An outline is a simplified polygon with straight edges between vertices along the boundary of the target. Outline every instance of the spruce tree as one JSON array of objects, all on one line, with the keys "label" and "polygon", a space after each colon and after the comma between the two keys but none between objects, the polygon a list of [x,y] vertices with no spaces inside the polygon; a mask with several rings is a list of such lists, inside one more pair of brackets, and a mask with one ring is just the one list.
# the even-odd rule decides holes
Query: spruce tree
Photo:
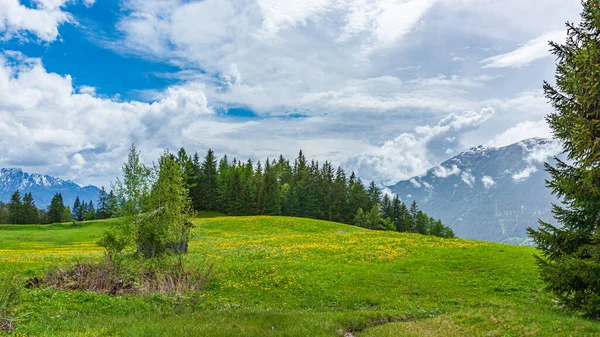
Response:
[{"label": "spruce tree", "polygon": [[23,199],[23,209],[24,223],[35,224],[39,223],[39,213],[34,201],[32,194],[30,193],[26,193]]},{"label": "spruce tree", "polygon": [[201,170],[200,174],[201,178],[200,186],[201,190],[200,197],[200,203],[204,209],[211,211],[217,210],[218,193],[217,189],[218,187],[217,178],[217,160],[213,151],[209,149],[201,165]]},{"label": "spruce tree", "polygon": [[567,22],[567,39],[565,44],[550,43],[552,53],[557,57],[556,86],[544,82],[544,93],[555,109],[547,118],[553,134],[562,144],[567,160],[555,158],[556,166],[545,165],[551,177],[546,184],[562,203],[553,206],[553,214],[560,227],[540,220],[538,229],[529,228],[528,232],[542,254],[537,259],[541,276],[549,290],[570,307],[581,310],[591,316],[600,318],[600,242],[600,46],[600,3],[596,0],[587,0],[583,3],[582,21],[578,26]]},{"label": "spruce tree", "polygon": [[97,218],[100,219],[106,219],[110,217],[108,213],[107,205],[108,203],[108,194],[105,189],[103,185],[99,193],[98,200]]},{"label": "spruce tree", "polygon": [[342,222],[346,219],[346,211],[348,207],[348,199],[347,182],[345,173],[342,168],[338,167],[336,172],[335,177],[332,188],[333,199],[332,204],[332,208],[331,212],[333,221]]},{"label": "spruce tree", "polygon": [[381,191],[377,186],[373,180],[369,185],[367,193],[368,193],[369,201],[369,207],[372,208],[373,206],[381,203]]},{"label": "spruce tree", "polygon": [[10,223],[15,224],[21,224],[25,223],[24,207],[21,198],[20,191],[17,189],[11,196],[10,201],[8,205],[8,211],[9,215]]},{"label": "spruce tree", "polygon": [[265,172],[263,178],[263,192],[265,208],[264,210],[264,214],[269,215],[281,215],[281,208],[279,192],[279,187],[277,179],[277,175],[274,167],[270,164],[268,158],[265,165]]},{"label": "spruce tree", "polygon": [[79,198],[79,196],[77,196],[74,202],[72,209],[72,218],[76,221],[83,221],[84,219],[84,212],[85,214],[84,204],[82,204]]},{"label": "spruce tree", "polygon": [[65,208],[63,200],[62,194],[56,193],[53,197],[48,207],[47,219],[49,223],[58,223],[62,221],[63,217],[63,213]]}]

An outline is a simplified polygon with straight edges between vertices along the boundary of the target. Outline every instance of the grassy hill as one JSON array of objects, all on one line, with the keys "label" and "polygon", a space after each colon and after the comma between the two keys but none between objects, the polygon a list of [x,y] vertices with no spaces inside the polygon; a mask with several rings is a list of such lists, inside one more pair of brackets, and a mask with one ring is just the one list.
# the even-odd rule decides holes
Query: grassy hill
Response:
[{"label": "grassy hill", "polygon": [[[26,290],[18,310],[24,315],[14,336],[338,336],[350,331],[357,336],[600,336],[600,323],[584,319],[557,306],[548,295],[539,292],[542,286],[537,277],[532,248],[457,239],[449,240],[411,234],[372,231],[335,223],[306,219],[279,217],[216,217],[196,220],[186,261],[190,264],[214,263],[216,277],[207,290],[199,294],[177,298],[160,295],[142,296],[127,295],[118,297],[88,293],[36,289]],[[77,227],[66,225],[40,226],[0,226],[0,274],[14,271],[23,278],[42,275],[50,266],[100,259],[103,253],[95,243],[111,221],[85,223]]]}]

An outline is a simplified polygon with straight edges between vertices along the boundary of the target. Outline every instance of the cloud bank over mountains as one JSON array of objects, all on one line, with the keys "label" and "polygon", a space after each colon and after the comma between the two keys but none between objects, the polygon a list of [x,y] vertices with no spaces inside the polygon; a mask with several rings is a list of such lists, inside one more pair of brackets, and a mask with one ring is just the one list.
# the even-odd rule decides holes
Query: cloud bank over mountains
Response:
[{"label": "cloud bank over mountains", "polygon": [[[546,7],[530,1],[454,0],[302,0],[290,1],[256,0],[228,1],[126,0],[112,10],[111,29],[106,31],[73,13],[100,11],[103,4],[92,1],[37,0],[27,3],[16,0],[0,1],[0,41],[4,46],[0,59],[0,166],[19,166],[32,171],[62,176],[83,183],[105,185],[117,175],[130,143],[136,142],[148,164],[166,148],[174,150],[182,146],[202,152],[211,146],[219,154],[263,160],[281,153],[292,158],[299,149],[320,160],[328,159],[358,172],[361,177],[387,183],[415,176],[473,145],[504,146],[524,138],[551,136],[543,118],[550,109],[540,91],[542,79],[551,80],[554,66],[545,42],[564,39],[564,21],[577,19],[580,5],[573,1],[548,0]],[[124,58],[135,58],[176,67],[177,72],[157,72],[147,75],[172,79],[168,86],[142,92],[133,100],[105,94],[102,87],[71,76],[69,71],[48,71],[44,56],[32,57],[19,46],[69,44],[60,34],[65,27],[74,27],[93,43]],[[78,61],[96,73],[113,64],[85,64],[86,60]],[[229,113],[238,107],[252,112],[247,117]],[[138,90],[134,87],[122,87],[123,93]]]}]

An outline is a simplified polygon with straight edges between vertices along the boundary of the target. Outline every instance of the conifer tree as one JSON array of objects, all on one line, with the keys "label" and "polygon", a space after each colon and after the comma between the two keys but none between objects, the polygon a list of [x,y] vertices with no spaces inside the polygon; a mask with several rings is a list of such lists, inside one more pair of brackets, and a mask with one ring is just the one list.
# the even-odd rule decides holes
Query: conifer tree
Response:
[{"label": "conifer tree", "polygon": [[31,224],[35,224],[39,223],[39,213],[34,201],[32,194],[30,192],[25,194],[23,198],[23,209],[24,223]]},{"label": "conifer tree", "polygon": [[218,187],[217,178],[217,160],[213,151],[209,149],[201,165],[201,173],[200,171],[201,180],[200,184],[201,190],[201,206],[206,210],[213,211],[217,209],[216,204],[218,200],[217,185]]},{"label": "conifer tree", "polygon": [[63,213],[65,208],[63,200],[62,194],[56,193],[53,197],[48,207],[47,217],[49,223],[58,223],[62,221],[63,217]]},{"label": "conifer tree", "polygon": [[553,206],[553,214],[560,226],[541,221],[538,229],[529,228],[528,232],[542,254],[537,259],[542,279],[546,282],[547,288],[569,306],[583,311],[593,317],[600,318],[600,242],[600,126],[600,3],[596,0],[584,0],[583,5],[582,20],[578,26],[567,22],[567,39],[565,44],[550,43],[552,53],[557,57],[556,86],[544,82],[544,93],[555,109],[547,118],[553,134],[562,144],[567,160],[555,158],[556,166],[545,165],[551,177],[547,185],[562,203]]},{"label": "conifer tree", "polygon": [[15,224],[21,224],[25,223],[24,207],[21,198],[20,191],[17,189],[11,196],[10,201],[8,205],[8,211],[9,215],[10,223]]},{"label": "conifer tree", "polygon": [[84,220],[94,220],[95,218],[95,208],[93,203],[91,199],[87,205],[86,205],[84,201],[83,205],[85,206],[84,209]]},{"label": "conifer tree", "polygon": [[72,218],[76,221],[83,221],[84,219],[85,208],[84,203],[82,204],[79,198],[79,196],[77,196],[74,202],[72,209]]},{"label": "conifer tree", "polygon": [[208,207],[202,205],[203,181],[203,176],[202,169],[198,152],[195,152],[192,159],[192,166],[194,181],[190,188],[190,197],[192,204],[193,210],[201,210]]},{"label": "conifer tree", "polygon": [[217,196],[218,200],[217,205],[217,210],[226,214],[227,210],[227,197],[229,174],[229,164],[228,160],[227,155],[225,155],[220,159],[218,168],[217,191]]},{"label": "conifer tree", "polygon": [[343,169],[338,167],[336,172],[335,177],[332,188],[332,208],[331,212],[333,221],[344,222],[346,218],[346,213],[348,206],[348,199],[347,182],[345,173]]},{"label": "conifer tree", "polygon": [[279,192],[279,188],[277,179],[277,175],[274,167],[270,164],[268,158],[265,164],[265,172],[263,178],[263,190],[262,194],[264,197],[264,206],[265,204],[264,214],[269,215],[281,215],[281,208]]},{"label": "conifer tree", "polygon": [[369,203],[368,205],[370,209],[371,208],[375,205],[380,204],[381,202],[381,191],[376,185],[374,181],[371,181],[369,185],[367,193],[368,193]]}]

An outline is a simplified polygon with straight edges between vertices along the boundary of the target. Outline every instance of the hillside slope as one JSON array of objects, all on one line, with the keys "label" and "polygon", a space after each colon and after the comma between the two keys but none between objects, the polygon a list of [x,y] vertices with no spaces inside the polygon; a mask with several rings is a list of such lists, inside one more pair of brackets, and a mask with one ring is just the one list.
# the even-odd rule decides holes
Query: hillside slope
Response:
[{"label": "hillside slope", "polygon": [[49,204],[53,196],[57,193],[62,194],[65,205],[73,205],[76,197],[79,196],[81,200],[97,202],[100,189],[94,186],[80,186],[72,181],[60,179],[60,178],[35,173],[30,174],[17,168],[0,168],[0,201],[8,202],[12,194],[19,188],[22,197],[26,193],[31,192],[35,202],[39,208],[46,208]]},{"label": "hillside slope", "polygon": [[552,155],[558,152],[559,144],[547,139],[533,138],[501,148],[477,147],[460,154],[427,171],[424,175],[399,182],[389,188],[410,204],[415,199],[423,210],[433,217],[442,219],[445,224],[450,226],[459,237],[520,244],[529,242],[525,229],[529,226],[536,227],[539,219],[552,222],[551,205],[557,201],[545,184],[545,180],[549,178],[543,167],[543,162],[550,159]]},{"label": "hillside slope", "polygon": [[[18,325],[18,332],[23,335],[40,336],[341,336],[347,331],[368,336],[403,336],[418,330],[418,335],[447,336],[578,336],[600,334],[600,323],[590,321],[556,307],[549,297],[541,292],[533,257],[534,248],[458,239],[447,240],[413,234],[373,231],[335,223],[306,219],[262,216],[196,219],[186,263],[194,265],[214,264],[214,281],[204,293],[177,298],[161,296],[121,297],[39,289],[26,290],[19,313],[32,313]],[[41,275],[52,265],[102,258],[102,251],[94,244],[113,220],[87,223],[77,227],[66,225],[40,226],[0,226],[0,274],[13,270],[23,277]]]}]

